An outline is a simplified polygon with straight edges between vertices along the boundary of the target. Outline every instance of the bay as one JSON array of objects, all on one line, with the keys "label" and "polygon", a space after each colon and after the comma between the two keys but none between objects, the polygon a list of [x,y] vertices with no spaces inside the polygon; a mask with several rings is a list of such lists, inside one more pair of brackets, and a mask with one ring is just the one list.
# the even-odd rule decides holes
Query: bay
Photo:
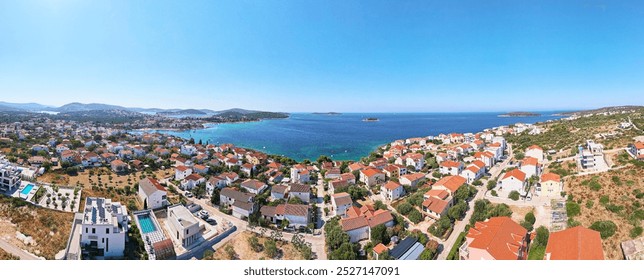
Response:
[{"label": "bay", "polygon": [[[157,130],[153,132],[164,133],[205,143],[215,144],[232,143],[240,147],[255,149],[270,154],[284,155],[299,161],[306,159],[315,160],[321,155],[326,155],[338,160],[357,160],[367,155],[378,147],[398,139],[436,135],[443,133],[476,133],[488,128],[519,123],[533,123],[562,118],[552,115],[558,112],[540,112],[542,116],[528,117],[499,117],[500,112],[486,112],[484,113],[347,113],[336,115],[301,113],[292,113],[289,118],[283,119],[264,120],[256,122],[215,124],[204,129],[181,131]],[[379,121],[367,122],[362,120],[366,118],[377,118]]]}]

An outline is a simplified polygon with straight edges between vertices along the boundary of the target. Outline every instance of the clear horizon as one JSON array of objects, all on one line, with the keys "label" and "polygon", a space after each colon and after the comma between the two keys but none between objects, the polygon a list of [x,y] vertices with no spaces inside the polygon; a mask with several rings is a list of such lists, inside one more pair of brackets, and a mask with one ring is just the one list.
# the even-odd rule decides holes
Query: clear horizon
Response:
[{"label": "clear horizon", "polygon": [[167,1],[24,1],[0,1],[0,91],[3,101],[16,103],[29,102],[58,106],[73,102],[114,104],[118,106],[167,109],[186,108],[221,110],[235,107],[255,110],[289,112],[484,112],[584,110],[610,106],[643,105],[644,82],[644,5],[638,1],[600,2],[574,1],[540,1],[536,3],[509,1],[410,1],[402,3],[387,1],[367,1],[308,2],[291,0],[275,3],[256,1],[191,1],[187,3]]}]

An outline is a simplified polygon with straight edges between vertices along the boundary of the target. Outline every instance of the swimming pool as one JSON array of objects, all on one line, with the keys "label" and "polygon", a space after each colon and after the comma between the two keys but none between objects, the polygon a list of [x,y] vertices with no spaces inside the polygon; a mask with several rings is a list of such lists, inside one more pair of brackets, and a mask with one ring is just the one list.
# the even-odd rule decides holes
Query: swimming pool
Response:
[{"label": "swimming pool", "polygon": [[157,230],[150,216],[148,215],[139,215],[138,218],[139,223],[141,227],[141,231],[145,234],[156,231]]},{"label": "swimming pool", "polygon": [[33,184],[29,184],[25,186],[20,193],[21,195],[25,196],[29,195],[29,194],[34,187],[34,185]]}]

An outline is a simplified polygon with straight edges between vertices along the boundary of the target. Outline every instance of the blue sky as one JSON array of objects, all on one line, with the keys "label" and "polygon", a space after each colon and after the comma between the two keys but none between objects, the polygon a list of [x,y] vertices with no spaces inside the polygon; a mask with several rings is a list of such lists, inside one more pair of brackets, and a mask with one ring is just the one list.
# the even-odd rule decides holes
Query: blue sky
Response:
[{"label": "blue sky", "polygon": [[202,108],[221,109],[233,107],[293,112],[306,111],[380,112],[397,111],[433,112],[577,109],[626,104],[643,105],[644,87],[644,3],[640,1],[365,1],[153,1],[7,0],[0,3],[0,100],[11,102],[36,102],[58,106],[70,102],[98,102],[129,106],[172,108]]}]

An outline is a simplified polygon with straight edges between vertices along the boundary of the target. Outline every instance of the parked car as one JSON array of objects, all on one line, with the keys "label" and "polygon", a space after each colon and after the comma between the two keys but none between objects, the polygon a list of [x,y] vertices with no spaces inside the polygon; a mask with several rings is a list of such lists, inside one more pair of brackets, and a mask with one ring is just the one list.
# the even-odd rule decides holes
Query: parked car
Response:
[{"label": "parked car", "polygon": [[207,221],[206,222],[211,225],[217,225],[217,221],[213,218],[209,218],[205,220]]},{"label": "parked car", "polygon": [[191,198],[194,196],[191,192],[187,191],[186,190],[185,195],[186,197]]},{"label": "parked car", "polygon": [[199,213],[200,216],[206,218],[210,217],[209,216],[209,213],[205,210],[201,210]]}]

